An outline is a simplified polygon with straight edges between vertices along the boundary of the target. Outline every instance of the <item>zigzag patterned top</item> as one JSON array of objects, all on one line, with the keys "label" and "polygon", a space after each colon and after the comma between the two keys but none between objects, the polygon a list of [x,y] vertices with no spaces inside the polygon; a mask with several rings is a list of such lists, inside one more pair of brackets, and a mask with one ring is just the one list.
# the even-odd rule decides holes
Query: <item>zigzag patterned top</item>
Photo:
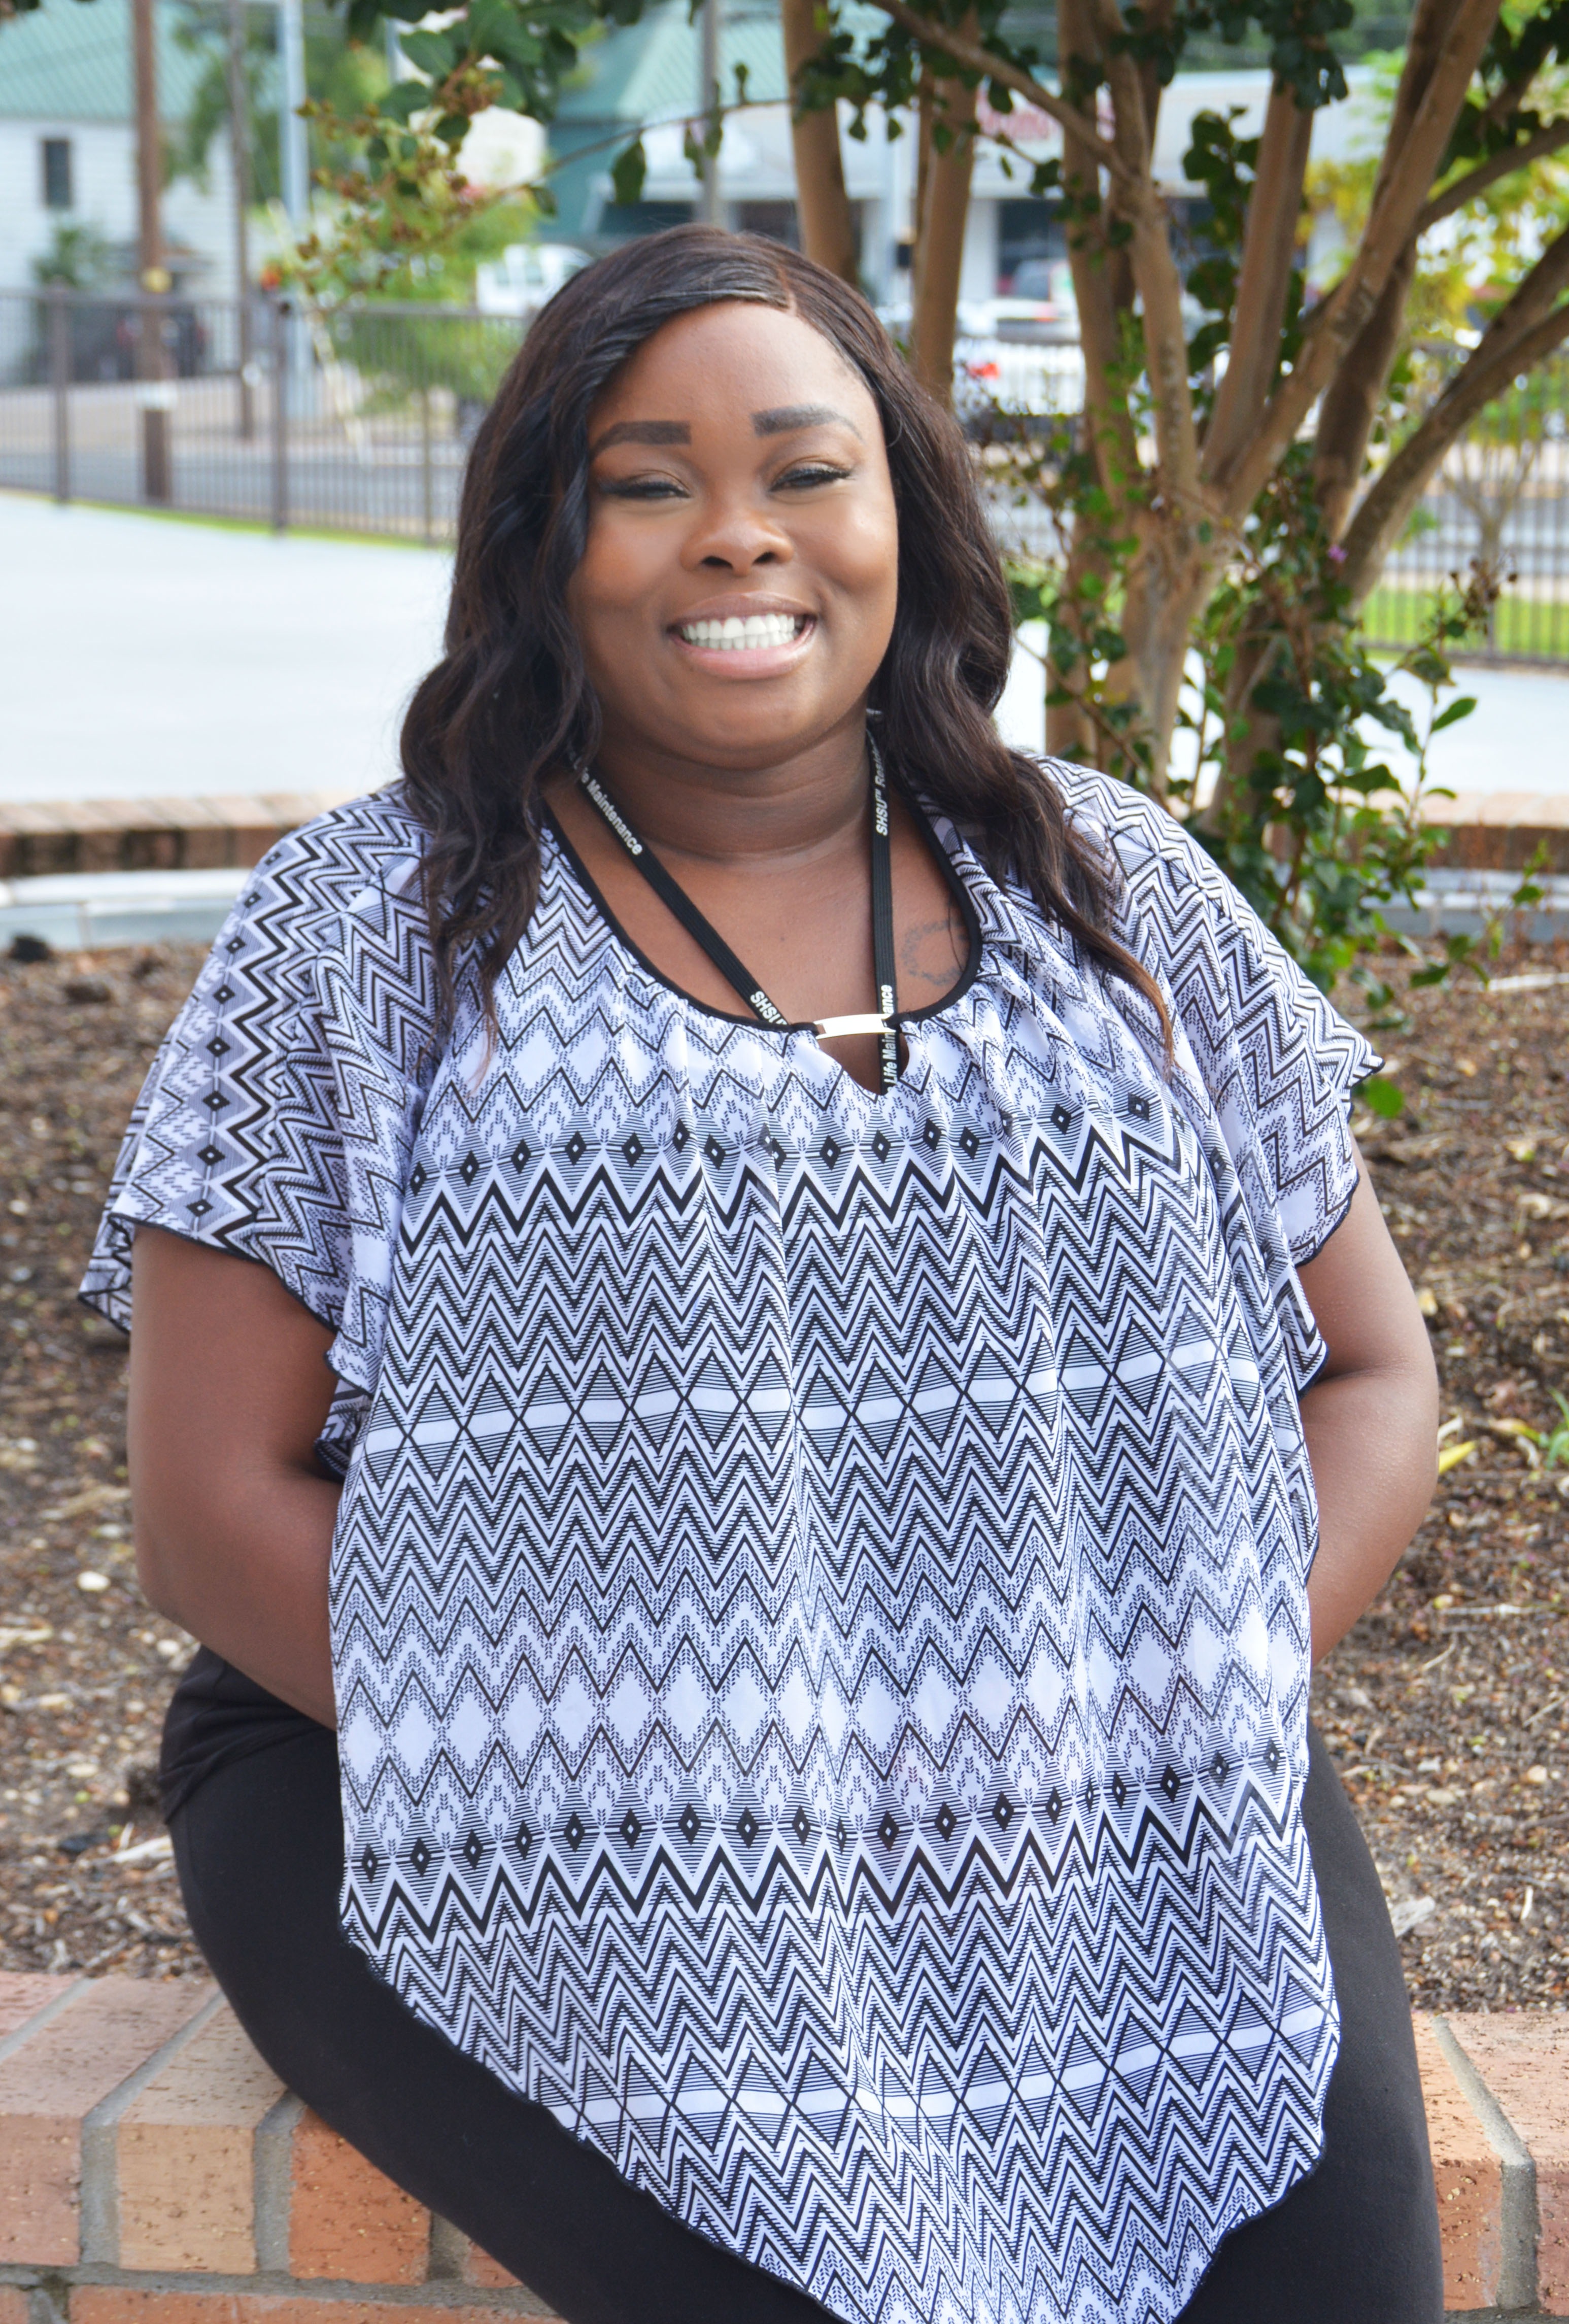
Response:
[{"label": "zigzag patterned top", "polygon": [[1124,873],[1123,927],[1172,1000],[1178,1063],[1165,1075],[1146,1003],[1089,972],[1072,945],[938,822],[972,918],[972,973],[954,997],[906,1024],[908,1068],[885,1098],[866,1092],[804,1034],[727,1017],[678,994],[632,953],[549,832],[538,912],[499,984],[494,1043],[469,997],[439,1049],[422,914],[408,890],[421,836],[395,789],[333,812],[283,841],[256,871],[151,1073],[129,1133],[85,1296],[128,1323],[128,1245],[143,1222],[263,1261],[335,1333],[332,1443],[347,1471],[330,1572],[351,1935],[417,2015],[597,2148],[691,2227],[807,2291],[846,2324],[1166,2324],[1187,2301],[1223,2235],[1279,2199],[1315,2162],[1338,2020],[1302,1822],[1315,1503],[1297,1399],[1323,1354],[1293,1272],[1337,1224],[1355,1185],[1347,1097],[1373,1060],[1176,823],[1118,783],[1056,767],[1072,813],[1106,835]]}]

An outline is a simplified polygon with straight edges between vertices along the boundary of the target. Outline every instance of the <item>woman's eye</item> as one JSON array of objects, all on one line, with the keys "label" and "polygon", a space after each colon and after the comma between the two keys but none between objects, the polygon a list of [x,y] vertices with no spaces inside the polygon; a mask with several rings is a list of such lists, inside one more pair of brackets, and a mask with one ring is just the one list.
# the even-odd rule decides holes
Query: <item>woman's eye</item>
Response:
[{"label": "woman's eye", "polygon": [[600,487],[605,495],[632,500],[654,500],[681,496],[681,488],[673,479],[656,477],[636,477],[607,480]]},{"label": "woman's eye", "polygon": [[844,480],[850,473],[848,469],[824,463],[811,463],[795,466],[785,472],[778,480],[778,487],[793,488],[808,487]]}]

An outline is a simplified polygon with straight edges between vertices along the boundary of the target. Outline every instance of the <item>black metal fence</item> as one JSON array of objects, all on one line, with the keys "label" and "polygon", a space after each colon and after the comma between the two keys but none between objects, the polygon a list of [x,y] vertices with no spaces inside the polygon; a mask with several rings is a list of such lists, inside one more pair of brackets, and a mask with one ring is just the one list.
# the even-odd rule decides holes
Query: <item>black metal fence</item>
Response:
[{"label": "black metal fence", "polygon": [[434,540],[450,538],[468,440],[521,337],[521,321],[456,307],[388,304],[318,315],[271,298],[245,303],[131,293],[109,299],[54,289],[0,295],[0,485],[105,503],[157,507],[291,527]]},{"label": "black metal fence", "polygon": [[[108,503],[157,506],[292,527],[437,541],[451,538],[465,460],[475,425],[521,339],[523,320],[465,308],[420,304],[346,307],[327,314],[295,309],[277,298],[242,302],[131,294],[104,297],[53,289],[0,294],[0,485]],[[1489,408],[1448,455],[1367,606],[1367,630],[1376,647],[1398,650],[1417,641],[1439,589],[1479,556],[1496,566],[1505,581],[1480,659],[1569,665],[1569,355],[1544,364]],[[1041,554],[1028,512],[998,507],[999,535]],[[1464,350],[1432,347],[1423,352],[1435,392]]]},{"label": "black metal fence", "polygon": [[[1451,448],[1423,497],[1412,523],[1387,563],[1365,614],[1370,638],[1378,645],[1399,649],[1415,641],[1440,589],[1479,558],[1495,571],[1502,584],[1482,649],[1467,648],[1466,658],[1553,665],[1569,662],[1569,356],[1555,356],[1513,383]],[[1435,395],[1468,350],[1442,345],[1417,350],[1428,391]]]}]

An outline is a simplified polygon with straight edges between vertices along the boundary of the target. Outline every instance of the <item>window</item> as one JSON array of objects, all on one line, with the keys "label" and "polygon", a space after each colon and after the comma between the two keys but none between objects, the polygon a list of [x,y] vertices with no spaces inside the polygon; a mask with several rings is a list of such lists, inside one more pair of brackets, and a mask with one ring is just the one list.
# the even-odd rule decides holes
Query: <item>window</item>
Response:
[{"label": "window", "polygon": [[65,138],[46,138],[42,141],[42,199],[45,208],[55,210],[69,210],[73,206],[71,142]]}]

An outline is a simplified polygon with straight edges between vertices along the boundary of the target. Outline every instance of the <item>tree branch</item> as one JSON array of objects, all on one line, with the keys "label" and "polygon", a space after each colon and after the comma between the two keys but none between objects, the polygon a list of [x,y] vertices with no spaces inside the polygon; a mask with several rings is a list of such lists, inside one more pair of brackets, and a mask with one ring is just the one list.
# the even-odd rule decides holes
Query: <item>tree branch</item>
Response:
[{"label": "tree branch", "polygon": [[[1085,372],[1085,411],[1100,475],[1122,526],[1130,520],[1131,489],[1140,475],[1137,431],[1115,378],[1121,353],[1120,332],[1111,253],[1106,246],[1096,161],[1073,133],[1064,133],[1063,182],[1070,206],[1067,242]],[[1099,69],[1098,48],[1086,0],[1058,0],[1059,66],[1066,81],[1075,60]]]},{"label": "tree branch", "polygon": [[[945,151],[933,135],[923,174],[914,275],[910,345],[911,369],[927,391],[946,407],[952,404],[956,311],[974,159],[977,87],[962,81],[939,101],[933,88],[934,106],[943,103],[945,126],[953,135]],[[974,26],[973,11],[964,21],[966,32]]]},{"label": "tree branch", "polygon": [[1429,200],[1417,217],[1415,232],[1419,236],[1465,206],[1500,180],[1569,144],[1569,118],[1548,124],[1522,144],[1491,157]]},{"label": "tree branch", "polygon": [[1208,481],[1223,486],[1271,386],[1279,355],[1279,336],[1288,290],[1312,135],[1313,114],[1300,108],[1289,86],[1277,82],[1271,87],[1261,139],[1258,169],[1250,199],[1226,370],[1220,383],[1204,446],[1203,472]]},{"label": "tree branch", "polygon": [[1315,316],[1294,368],[1269,402],[1244,454],[1232,469],[1224,512],[1240,522],[1333,374],[1337,361],[1364,327],[1408,239],[1500,11],[1500,0],[1458,0],[1449,29],[1399,150],[1393,123],[1371,214],[1351,269]]},{"label": "tree branch", "polygon": [[966,70],[1006,87],[1053,119],[1117,179],[1126,175],[1124,163],[1113,146],[1103,137],[1094,121],[1049,90],[1023,69],[997,56],[974,41],[918,13],[903,0],[872,0],[872,4],[920,44],[946,55]]},{"label": "tree branch", "polygon": [[1093,0],[1112,102],[1113,141],[1126,171],[1114,198],[1133,228],[1130,254],[1135,284],[1141,302],[1146,369],[1149,380],[1157,453],[1163,476],[1189,510],[1200,493],[1198,450],[1182,301],[1182,281],[1172,248],[1165,206],[1149,173],[1150,143],[1138,67],[1121,45],[1126,32],[1116,0]]},{"label": "tree branch", "polygon": [[[1374,586],[1389,549],[1411,515],[1427,483],[1462,431],[1516,376],[1537,364],[1569,337],[1569,304],[1552,307],[1516,332],[1485,339],[1438,398],[1426,417],[1371,486],[1345,535],[1343,576],[1359,607]],[[1559,238],[1565,248],[1564,269],[1569,272],[1569,234]]]},{"label": "tree branch", "polygon": [[781,0],[781,25],[788,81],[792,91],[791,132],[801,244],[805,254],[852,285],[857,284],[854,222],[845,184],[836,109],[833,105],[808,111],[798,110],[799,78],[822,49],[823,38],[817,23],[817,0]]},{"label": "tree branch", "polygon": [[1368,320],[1347,351],[1324,395],[1315,445],[1315,473],[1319,507],[1330,538],[1339,537],[1364,470],[1375,420],[1398,348],[1416,269],[1417,244],[1413,235],[1401,253]]},{"label": "tree branch", "polygon": [[[1162,91],[1158,65],[1152,60],[1140,62],[1138,69],[1149,146],[1147,167],[1152,160],[1157,136],[1159,107]],[[1146,0],[1142,14],[1142,27],[1148,32],[1167,32],[1171,28],[1175,15],[1175,0]]]}]

